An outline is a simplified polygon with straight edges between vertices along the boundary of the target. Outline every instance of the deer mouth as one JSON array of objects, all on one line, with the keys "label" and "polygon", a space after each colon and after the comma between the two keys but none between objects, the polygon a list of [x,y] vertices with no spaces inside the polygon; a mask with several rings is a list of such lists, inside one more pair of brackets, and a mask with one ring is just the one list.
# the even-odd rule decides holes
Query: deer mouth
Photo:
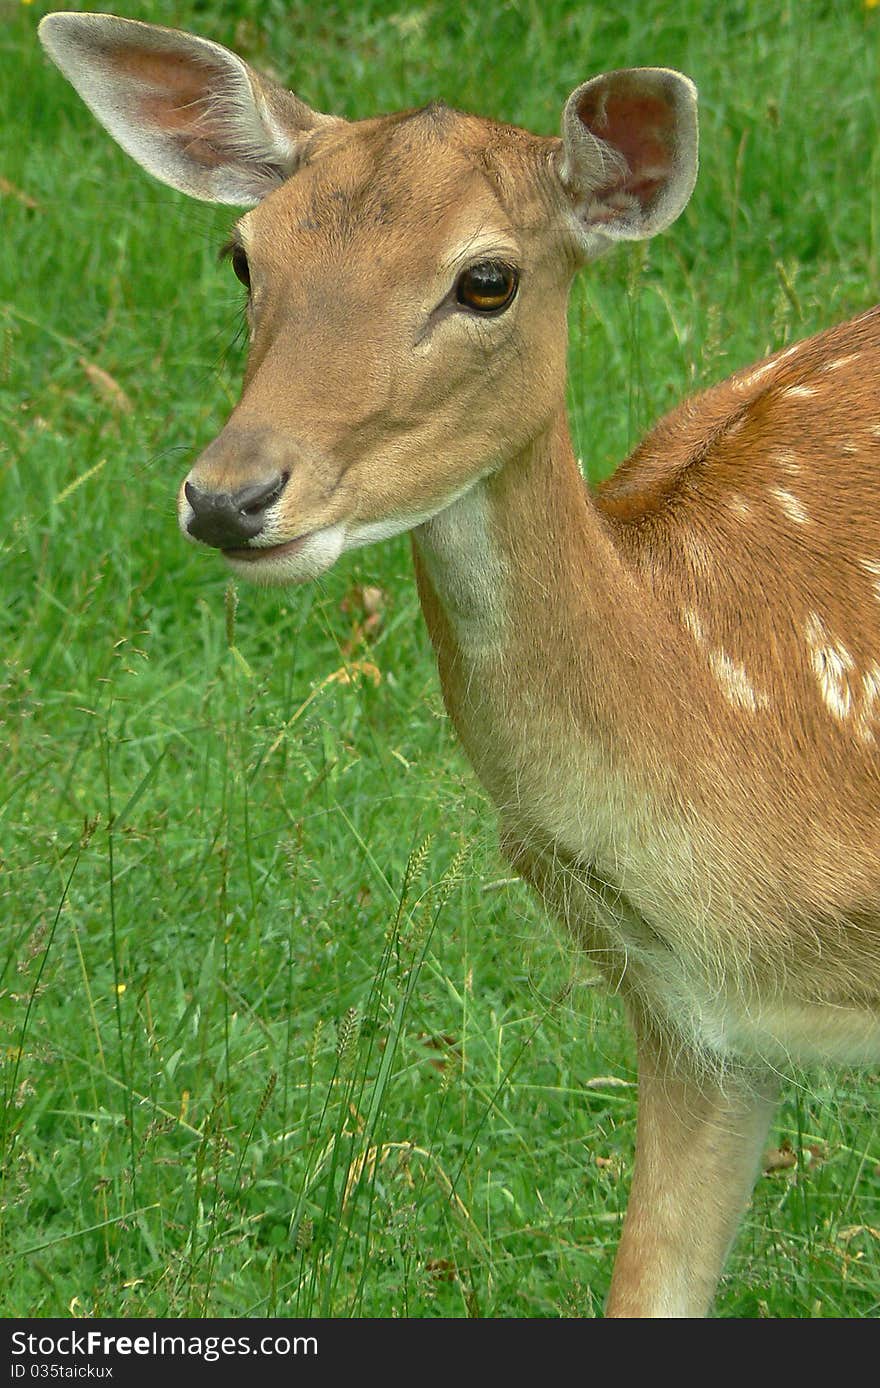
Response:
[{"label": "deer mouth", "polygon": [[235,561],[242,561],[246,563],[257,563],[267,560],[280,558],[297,553],[316,532],[308,531],[290,540],[273,545],[255,546],[248,546],[222,549],[221,552],[225,558]]},{"label": "deer mouth", "polygon": [[336,523],[307,531],[277,544],[255,545],[225,548],[220,551],[228,564],[240,577],[265,586],[282,586],[301,583],[318,577],[332,567],[343,550],[346,537],[345,524]]}]

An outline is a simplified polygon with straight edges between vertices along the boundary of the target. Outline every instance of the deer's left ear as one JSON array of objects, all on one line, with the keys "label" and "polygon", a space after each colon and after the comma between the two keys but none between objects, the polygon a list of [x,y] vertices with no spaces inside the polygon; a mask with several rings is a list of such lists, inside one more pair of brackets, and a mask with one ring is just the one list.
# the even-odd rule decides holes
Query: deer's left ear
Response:
[{"label": "deer's left ear", "polygon": [[599,76],[574,90],[563,111],[562,144],[557,169],[587,258],[595,257],[616,240],[648,239],[672,223],[687,204],[695,183],[698,165],[697,93],[694,84],[681,74],[664,68],[624,69]]}]

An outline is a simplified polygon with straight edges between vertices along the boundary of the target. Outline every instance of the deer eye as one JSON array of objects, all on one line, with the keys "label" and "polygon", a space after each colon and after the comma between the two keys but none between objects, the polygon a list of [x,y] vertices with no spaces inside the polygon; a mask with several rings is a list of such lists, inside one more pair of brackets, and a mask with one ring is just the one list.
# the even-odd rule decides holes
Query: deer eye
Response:
[{"label": "deer eye", "polygon": [[230,256],[233,271],[241,283],[249,290],[251,285],[250,269],[247,255],[243,247],[237,244],[231,249]]},{"label": "deer eye", "polygon": [[486,261],[471,266],[462,272],[456,284],[456,298],[458,303],[482,315],[499,313],[508,307],[515,297],[518,285],[518,273],[514,267],[497,261]]}]

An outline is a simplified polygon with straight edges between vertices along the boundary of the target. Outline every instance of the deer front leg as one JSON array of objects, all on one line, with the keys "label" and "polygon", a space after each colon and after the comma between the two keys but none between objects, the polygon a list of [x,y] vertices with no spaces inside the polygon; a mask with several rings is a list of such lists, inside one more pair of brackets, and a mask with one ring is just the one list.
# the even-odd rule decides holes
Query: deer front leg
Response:
[{"label": "deer front leg", "polygon": [[699,1317],[707,1314],[743,1210],[751,1193],[776,1100],[777,1086],[770,1072],[729,1073],[720,1078],[700,1069],[692,1056],[672,1051],[645,1028],[639,1039],[639,1086],[636,1153],[630,1198],[614,1269],[606,1314],[611,1317]]}]

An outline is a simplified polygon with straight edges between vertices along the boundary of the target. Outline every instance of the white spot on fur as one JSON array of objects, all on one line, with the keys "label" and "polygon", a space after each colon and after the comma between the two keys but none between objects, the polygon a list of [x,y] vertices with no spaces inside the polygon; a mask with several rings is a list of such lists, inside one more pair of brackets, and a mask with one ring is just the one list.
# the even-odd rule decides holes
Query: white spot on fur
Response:
[{"label": "white spot on fur", "polygon": [[869,560],[859,560],[860,567],[871,577],[875,595],[880,601],[880,562]]},{"label": "white spot on fur", "polygon": [[739,379],[735,383],[737,388],[745,390],[751,387],[775,369],[778,363],[774,361],[770,361],[763,364]]},{"label": "white spot on fur", "polygon": [[741,389],[747,389],[779,368],[783,362],[798,352],[803,344],[798,343],[760,364],[747,374],[734,383]]},{"label": "white spot on fur", "polygon": [[682,610],[682,619],[686,628],[691,634],[696,642],[701,645],[705,644],[706,638],[701,621],[697,613],[692,609],[686,608]]},{"label": "white spot on fur", "polygon": [[810,518],[804,506],[794,494],[784,488],[770,488],[771,493],[776,499],[787,516],[797,524],[804,525],[810,523]]},{"label": "white spot on fur", "polygon": [[831,372],[839,370],[845,367],[858,359],[860,353],[850,353],[842,356],[826,363],[822,369],[826,372]]},{"label": "white spot on fur", "polygon": [[781,394],[786,397],[797,398],[813,398],[818,392],[817,387],[804,385],[792,385],[784,388]]},{"label": "white spot on fur", "polygon": [[827,629],[818,614],[811,612],[807,617],[804,630],[810,653],[810,662],[819,684],[821,694],[828,710],[839,721],[845,721],[853,711],[854,701],[851,677],[855,664],[852,656],[841,643],[832,641]]},{"label": "white spot on fur", "polygon": [[798,456],[794,451],[787,449],[777,449],[771,455],[771,460],[775,463],[785,472],[790,475],[798,475],[801,471],[801,465]]},{"label": "white spot on fur", "polygon": [[713,649],[709,654],[709,663],[713,673],[721,686],[723,694],[733,706],[751,712],[756,712],[758,708],[766,708],[769,703],[767,696],[757,691],[751,681],[744,667],[733,659],[721,649]]},{"label": "white spot on fur", "polygon": [[727,499],[727,505],[729,510],[735,515],[742,519],[746,519],[752,516],[752,507],[750,502],[738,494],[734,494]]}]

